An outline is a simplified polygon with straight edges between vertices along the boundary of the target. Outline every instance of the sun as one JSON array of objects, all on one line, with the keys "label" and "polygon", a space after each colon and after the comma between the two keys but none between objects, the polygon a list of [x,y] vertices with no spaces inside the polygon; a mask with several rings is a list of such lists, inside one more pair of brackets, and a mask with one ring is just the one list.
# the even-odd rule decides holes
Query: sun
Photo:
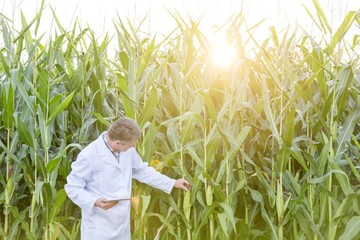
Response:
[{"label": "sun", "polygon": [[235,59],[236,54],[236,50],[234,46],[233,46],[228,42],[224,36],[218,34],[218,35],[213,36],[209,37],[209,41],[211,50],[211,58],[213,62],[216,66],[224,67],[228,67]]}]

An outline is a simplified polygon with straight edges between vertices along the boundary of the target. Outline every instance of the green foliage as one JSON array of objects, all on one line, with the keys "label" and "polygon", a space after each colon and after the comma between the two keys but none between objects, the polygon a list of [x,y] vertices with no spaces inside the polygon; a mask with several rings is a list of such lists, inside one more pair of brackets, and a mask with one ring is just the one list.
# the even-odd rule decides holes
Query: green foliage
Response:
[{"label": "green foliage", "polygon": [[126,25],[120,18],[115,23],[118,55],[113,59],[108,57],[110,38],[97,39],[90,28],[83,29],[76,22],[71,30],[65,30],[53,11],[57,26],[54,36],[44,46],[42,36],[38,37],[37,32],[43,9],[28,23],[22,15],[22,28],[18,31],[11,29],[9,20],[2,15],[0,35],[3,40],[0,51],[0,162],[0,205],[3,210],[0,216],[0,236],[4,239],[64,239],[79,238],[80,210],[67,198],[63,188],[71,163],[82,148],[97,137],[114,119],[124,115],[134,118],[140,125],[143,137],[138,149],[144,160],[158,170],[174,178],[184,177],[192,182],[192,189],[187,192],[174,190],[170,196],[135,182],[133,195],[141,197],[141,202],[133,205],[132,230],[134,239],[353,239],[359,238],[359,175],[358,168],[360,157],[360,89],[359,58],[354,51],[360,42],[355,36],[351,45],[343,40],[345,35],[354,22],[359,23],[359,13],[350,12],[336,31],[331,28],[318,1],[313,0],[318,18],[309,15],[325,36],[319,43],[305,33],[278,32],[272,27],[268,38],[260,40],[254,36],[261,22],[249,28],[241,14],[230,19],[219,31],[224,31],[230,43],[236,50],[236,57],[228,67],[218,66],[210,59],[211,47],[198,22],[185,20],[177,14],[172,14],[179,27],[159,42],[156,38],[141,38],[136,27]]}]

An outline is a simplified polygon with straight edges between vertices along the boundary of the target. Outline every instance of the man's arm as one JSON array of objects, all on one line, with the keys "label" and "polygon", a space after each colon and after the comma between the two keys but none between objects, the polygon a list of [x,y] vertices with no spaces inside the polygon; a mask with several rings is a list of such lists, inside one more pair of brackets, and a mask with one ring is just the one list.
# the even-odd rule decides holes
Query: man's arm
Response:
[{"label": "man's arm", "polygon": [[135,150],[134,151],[135,156],[133,160],[132,177],[137,180],[153,187],[161,190],[169,194],[174,187],[179,188],[185,190],[189,190],[191,184],[186,180],[182,178],[176,180],[169,177],[157,171],[153,168],[148,165],[148,163],[142,161],[142,160]]},{"label": "man's arm", "polygon": [[68,197],[77,205],[82,209],[86,211],[90,214],[97,199],[84,189],[88,180],[91,178],[92,170],[91,164],[90,164],[88,159],[84,155],[80,154],[79,155],[76,161],[72,163],[71,167],[72,169],[70,173],[67,178],[67,183],[64,187]]}]

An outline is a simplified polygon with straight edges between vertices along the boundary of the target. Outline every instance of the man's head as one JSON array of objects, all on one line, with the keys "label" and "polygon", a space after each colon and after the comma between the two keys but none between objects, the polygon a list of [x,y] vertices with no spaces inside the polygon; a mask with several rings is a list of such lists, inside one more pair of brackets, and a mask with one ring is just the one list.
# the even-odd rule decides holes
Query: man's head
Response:
[{"label": "man's head", "polygon": [[111,148],[116,151],[125,151],[131,147],[135,147],[136,142],[141,138],[141,133],[140,129],[138,125],[133,119],[127,117],[123,117],[121,118],[120,118],[112,124],[109,128],[107,132],[107,135],[109,142]]}]

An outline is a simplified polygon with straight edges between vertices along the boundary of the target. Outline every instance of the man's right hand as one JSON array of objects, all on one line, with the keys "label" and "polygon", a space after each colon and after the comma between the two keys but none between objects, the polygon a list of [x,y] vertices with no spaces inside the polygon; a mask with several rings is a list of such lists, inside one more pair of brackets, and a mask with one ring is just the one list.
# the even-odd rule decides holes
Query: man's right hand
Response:
[{"label": "man's right hand", "polygon": [[117,204],[119,202],[105,202],[106,200],[106,198],[100,198],[96,200],[95,205],[96,206],[101,208],[105,210],[107,210],[111,208]]}]

